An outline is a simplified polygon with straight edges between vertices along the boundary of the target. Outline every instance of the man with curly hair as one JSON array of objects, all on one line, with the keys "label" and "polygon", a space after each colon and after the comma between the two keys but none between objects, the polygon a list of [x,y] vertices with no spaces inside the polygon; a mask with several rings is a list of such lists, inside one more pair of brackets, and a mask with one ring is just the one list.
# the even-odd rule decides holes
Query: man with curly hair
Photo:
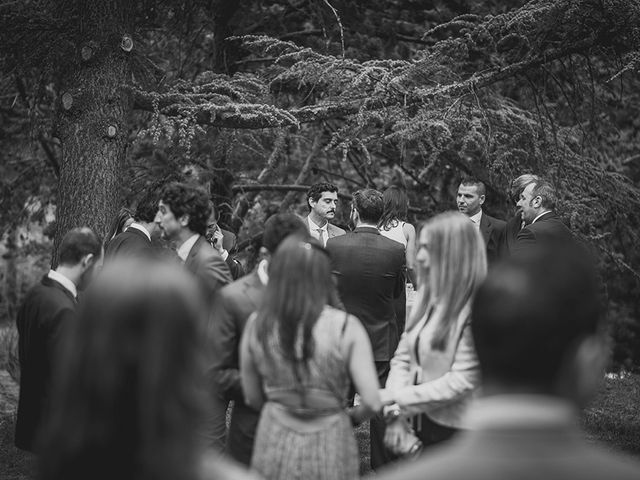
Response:
[{"label": "man with curly hair", "polygon": [[330,183],[323,182],[312,185],[307,192],[307,202],[310,210],[309,215],[305,218],[311,236],[317,239],[326,247],[327,239],[346,234],[344,230],[330,223],[335,217],[338,200],[338,190],[336,186]]},{"label": "man with curly hair", "polygon": [[187,269],[196,276],[202,288],[204,298],[210,301],[215,291],[231,281],[231,275],[228,267],[220,255],[209,243],[205,237],[208,219],[211,213],[211,208],[209,198],[204,190],[182,183],[173,182],[167,185],[162,191],[155,220],[162,232],[162,236],[175,245],[178,257],[183,261]]}]

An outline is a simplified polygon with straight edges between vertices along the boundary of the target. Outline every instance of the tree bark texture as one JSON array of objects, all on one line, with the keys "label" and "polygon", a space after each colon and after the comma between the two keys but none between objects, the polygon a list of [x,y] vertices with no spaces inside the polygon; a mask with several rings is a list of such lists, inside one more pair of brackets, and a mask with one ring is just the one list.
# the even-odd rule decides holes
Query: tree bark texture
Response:
[{"label": "tree bark texture", "polygon": [[74,227],[87,226],[93,229],[101,239],[106,233],[110,219],[120,206],[121,186],[120,176],[123,169],[128,137],[128,120],[131,109],[130,98],[122,86],[130,76],[128,54],[114,41],[93,63],[79,65],[62,83],[62,89],[74,96],[73,106],[70,110],[59,109],[57,131],[62,147],[58,193],[58,206],[57,223],[52,264],[57,266],[58,248],[65,233]]}]

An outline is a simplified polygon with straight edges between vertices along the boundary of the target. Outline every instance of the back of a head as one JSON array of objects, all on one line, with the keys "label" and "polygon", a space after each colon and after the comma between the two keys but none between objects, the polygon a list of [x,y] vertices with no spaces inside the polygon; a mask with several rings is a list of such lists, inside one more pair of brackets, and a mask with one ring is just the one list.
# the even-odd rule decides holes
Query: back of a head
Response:
[{"label": "back of a head", "polygon": [[383,195],[378,191],[374,189],[365,189],[354,192],[353,197],[353,206],[358,212],[361,221],[375,225],[379,224],[383,214],[384,206]]},{"label": "back of a head", "polygon": [[308,230],[306,225],[297,215],[290,213],[281,213],[273,215],[267,219],[264,226],[264,230],[262,238],[262,245],[269,253],[273,254],[284,239],[293,233],[303,237],[308,237]]},{"label": "back of a head", "polygon": [[473,306],[471,325],[477,352],[485,383],[507,390],[517,390],[557,395],[559,376],[580,341],[594,335],[599,331],[601,315],[597,278],[592,260],[585,250],[566,243],[557,243],[533,248],[525,255],[512,258],[492,269],[477,294]]},{"label": "back of a head", "polygon": [[158,208],[158,192],[155,190],[149,190],[141,197],[136,207],[134,219],[146,223],[151,223],[154,221]]},{"label": "back of a head", "polygon": [[408,197],[405,189],[394,185],[386,189],[383,193],[383,214],[379,224],[382,226],[389,226],[389,223],[394,220],[406,220],[408,211]]},{"label": "back of a head", "polygon": [[91,254],[96,258],[100,257],[102,245],[95,233],[89,227],[75,228],[66,233],[63,238],[58,251],[58,263],[62,265],[67,265],[71,266],[79,264],[85,256]]},{"label": "back of a head", "polygon": [[78,321],[71,327],[58,360],[57,377],[52,400],[51,420],[43,440],[42,470],[44,479],[109,478],[191,478],[189,459],[197,454],[197,428],[201,407],[198,385],[202,378],[200,334],[204,311],[193,280],[173,264],[129,259],[108,264],[85,294],[78,312]]},{"label": "back of a head", "polygon": [[208,222],[211,212],[211,204],[207,193],[204,189],[184,183],[172,182],[165,186],[159,196],[162,201],[169,206],[176,219],[188,214],[189,219],[188,223],[188,227],[191,231],[204,236],[206,233]]},{"label": "back of a head", "polygon": [[551,210],[555,209],[557,201],[557,193],[555,187],[549,182],[545,180],[540,180],[536,182],[531,182],[536,184],[535,185],[532,191],[532,198],[539,196],[541,199],[541,207],[546,209]]}]

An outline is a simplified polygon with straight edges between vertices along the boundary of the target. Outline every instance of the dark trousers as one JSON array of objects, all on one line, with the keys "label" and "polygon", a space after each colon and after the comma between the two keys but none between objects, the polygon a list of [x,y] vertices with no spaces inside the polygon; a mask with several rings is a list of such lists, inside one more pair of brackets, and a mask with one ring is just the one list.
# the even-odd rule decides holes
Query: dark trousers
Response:
[{"label": "dark trousers", "polygon": [[426,448],[430,446],[438,444],[444,441],[448,440],[458,432],[458,429],[442,425],[433,421],[427,415],[423,414],[420,417],[421,429],[415,432],[419,439],[420,438],[426,451]]},{"label": "dark trousers", "polygon": [[[395,457],[384,447],[384,437],[386,425],[381,412],[370,419],[370,459],[371,467],[374,471],[391,462]],[[384,388],[390,368],[390,361],[376,361],[375,363],[380,387]]]},{"label": "dark trousers", "polygon": [[258,422],[260,417],[260,412],[254,410],[243,403],[236,400],[232,411],[226,448],[227,453],[235,460],[248,467],[250,465]]}]

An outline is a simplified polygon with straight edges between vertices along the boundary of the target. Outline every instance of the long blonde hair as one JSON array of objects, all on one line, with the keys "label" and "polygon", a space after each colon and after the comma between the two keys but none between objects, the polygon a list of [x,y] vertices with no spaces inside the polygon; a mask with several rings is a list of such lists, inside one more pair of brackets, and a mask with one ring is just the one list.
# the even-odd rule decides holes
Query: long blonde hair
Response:
[{"label": "long blonde hair", "polygon": [[420,226],[417,237],[418,241],[417,252],[422,248],[419,242],[425,233],[427,238],[427,249],[430,257],[429,268],[422,267],[420,263],[416,262],[420,284],[415,302],[407,324],[407,330],[412,328],[432,309],[430,321],[438,323],[431,347],[440,351],[445,349],[453,334],[456,321],[463,309],[468,305],[487,272],[486,250],[482,236],[474,224],[463,214],[451,211],[439,214]]}]

